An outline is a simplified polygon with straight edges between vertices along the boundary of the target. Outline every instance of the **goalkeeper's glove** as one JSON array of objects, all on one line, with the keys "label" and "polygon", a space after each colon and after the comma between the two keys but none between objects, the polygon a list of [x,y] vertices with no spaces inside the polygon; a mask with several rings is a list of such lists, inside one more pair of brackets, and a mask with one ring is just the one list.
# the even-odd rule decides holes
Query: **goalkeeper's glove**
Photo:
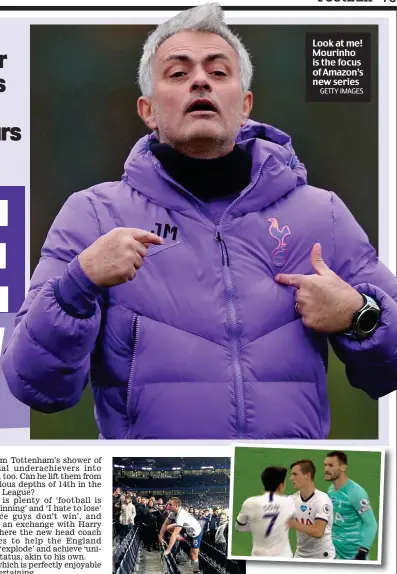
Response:
[{"label": "goalkeeper's glove", "polygon": [[368,553],[368,549],[361,547],[358,550],[356,555],[354,559],[357,560],[365,560],[367,557]]}]

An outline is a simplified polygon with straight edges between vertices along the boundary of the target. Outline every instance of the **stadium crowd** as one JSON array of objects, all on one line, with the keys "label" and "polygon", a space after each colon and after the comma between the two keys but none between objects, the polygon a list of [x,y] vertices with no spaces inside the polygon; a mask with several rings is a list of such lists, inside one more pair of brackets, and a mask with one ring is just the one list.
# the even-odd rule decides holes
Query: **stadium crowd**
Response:
[{"label": "stadium crowd", "polygon": [[217,473],[194,475],[190,475],[180,471],[180,475],[171,476],[167,477],[159,476],[157,471],[152,472],[148,471],[147,476],[141,477],[129,477],[123,476],[122,480],[117,481],[124,490],[136,491],[137,480],[139,480],[139,488],[142,492],[143,490],[154,491],[159,491],[165,489],[177,490],[179,485],[185,491],[190,488],[196,491],[197,487],[203,488],[207,487],[212,488],[216,486],[225,487],[229,488],[229,476],[225,473]]},{"label": "stadium crowd", "polygon": [[[169,512],[163,498],[151,496],[146,492],[126,490],[116,487],[113,493],[113,530],[114,538],[120,542],[134,525],[139,526],[143,543],[147,551],[160,550],[158,535],[162,525],[168,516]],[[199,493],[195,495],[182,496],[185,509],[198,520],[203,530],[202,540],[223,553],[227,554],[228,513],[228,509],[221,504],[225,502],[225,493]],[[176,543],[174,552],[177,564],[179,545]]]}]

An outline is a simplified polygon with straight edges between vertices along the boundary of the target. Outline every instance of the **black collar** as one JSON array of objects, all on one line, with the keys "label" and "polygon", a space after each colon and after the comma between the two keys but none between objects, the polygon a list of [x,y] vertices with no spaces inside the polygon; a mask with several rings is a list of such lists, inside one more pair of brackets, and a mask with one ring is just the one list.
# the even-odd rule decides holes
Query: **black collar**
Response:
[{"label": "black collar", "polygon": [[208,201],[219,198],[238,195],[250,182],[252,159],[249,153],[236,146],[225,156],[213,159],[202,159],[192,158],[175,150],[169,145],[154,141],[150,147],[151,151],[160,162],[169,175],[199,199]]},{"label": "black collar", "polygon": [[315,495],[315,491],[306,499],[303,498],[301,492],[300,495],[302,502],[307,502]]}]

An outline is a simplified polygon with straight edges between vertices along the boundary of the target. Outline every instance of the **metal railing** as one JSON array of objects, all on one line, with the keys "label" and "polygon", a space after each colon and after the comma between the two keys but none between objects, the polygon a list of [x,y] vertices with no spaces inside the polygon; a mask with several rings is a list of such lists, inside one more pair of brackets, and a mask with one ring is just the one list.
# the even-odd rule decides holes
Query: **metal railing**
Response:
[{"label": "metal railing", "polygon": [[[205,574],[245,574],[245,562],[241,562],[227,559],[225,554],[218,549],[203,541],[201,541],[199,556],[200,570]],[[191,547],[187,541],[181,542],[181,546],[185,553],[189,555]]]},{"label": "metal railing", "polygon": [[161,556],[163,567],[164,573],[167,574],[180,574],[180,571],[178,566],[172,553],[169,554],[165,556],[164,553],[164,549],[166,548],[166,544],[162,547]]},{"label": "metal railing", "polygon": [[218,549],[203,541],[201,543],[201,552],[207,556],[214,562],[220,566],[224,569],[225,567],[226,558],[225,554]]},{"label": "metal railing", "polygon": [[141,541],[139,533],[139,527],[133,527],[114,552],[113,555],[113,571],[117,574],[130,574],[134,571],[137,564],[141,558]]},{"label": "metal railing", "polygon": [[119,531],[118,522],[117,520],[113,520],[112,528],[113,538],[114,540],[118,535]]}]

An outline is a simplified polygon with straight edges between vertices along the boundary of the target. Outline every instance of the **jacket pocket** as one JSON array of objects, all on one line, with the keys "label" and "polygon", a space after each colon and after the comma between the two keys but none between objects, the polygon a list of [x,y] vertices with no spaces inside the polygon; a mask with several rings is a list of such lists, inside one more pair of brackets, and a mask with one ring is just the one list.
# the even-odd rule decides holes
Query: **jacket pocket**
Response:
[{"label": "jacket pocket", "polygon": [[172,243],[168,243],[161,245],[155,246],[151,245],[146,254],[146,257],[150,257],[159,253],[161,253],[173,247],[179,246],[182,243],[179,241],[177,241]]},{"label": "jacket pocket", "polygon": [[135,380],[136,364],[137,346],[138,346],[141,317],[138,313],[133,313],[131,324],[130,337],[131,335],[131,343],[132,351],[130,368],[127,389],[126,407],[129,420],[129,428],[126,437],[126,439],[130,438],[133,421],[131,411],[131,394],[133,391],[134,382]]}]

